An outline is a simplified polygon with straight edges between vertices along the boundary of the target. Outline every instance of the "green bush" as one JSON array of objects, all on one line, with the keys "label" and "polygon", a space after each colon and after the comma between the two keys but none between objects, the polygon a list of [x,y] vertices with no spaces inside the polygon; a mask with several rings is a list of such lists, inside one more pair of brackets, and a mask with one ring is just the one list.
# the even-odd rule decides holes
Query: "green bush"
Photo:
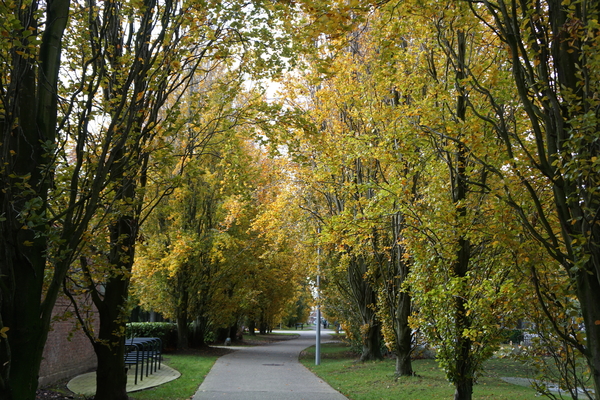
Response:
[{"label": "green bush", "polygon": [[127,324],[126,332],[127,338],[136,337],[157,337],[161,339],[163,347],[163,350],[175,349],[177,346],[177,329],[176,324],[165,322],[133,322]]}]

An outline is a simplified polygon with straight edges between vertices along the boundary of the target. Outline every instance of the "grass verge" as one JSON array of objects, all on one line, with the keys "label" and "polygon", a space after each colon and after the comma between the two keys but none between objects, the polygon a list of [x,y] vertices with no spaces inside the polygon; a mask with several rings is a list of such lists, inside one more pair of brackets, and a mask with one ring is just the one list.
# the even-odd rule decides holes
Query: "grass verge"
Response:
[{"label": "grass verge", "polygon": [[[351,400],[374,400],[384,399],[407,400],[442,400],[453,399],[454,388],[446,379],[444,374],[439,368],[435,360],[417,360],[412,364],[417,376],[411,377],[402,377],[396,380],[394,376],[395,360],[387,360],[379,362],[356,363],[356,357],[343,344],[329,343],[321,345],[321,365],[314,366],[314,347],[307,349],[300,357],[301,363]],[[530,376],[528,371],[518,362],[508,359],[495,359],[485,363],[485,373],[474,388],[473,398],[477,400],[485,399],[504,400],[520,399],[525,400],[539,399],[534,389],[506,383],[499,378],[508,376],[525,377]]]},{"label": "grass verge", "polygon": [[181,376],[177,379],[156,387],[136,392],[132,392],[128,394],[130,398],[141,400],[186,400],[192,397],[212,367],[219,355],[219,354],[192,354],[169,354],[165,355],[165,363],[180,372]]}]

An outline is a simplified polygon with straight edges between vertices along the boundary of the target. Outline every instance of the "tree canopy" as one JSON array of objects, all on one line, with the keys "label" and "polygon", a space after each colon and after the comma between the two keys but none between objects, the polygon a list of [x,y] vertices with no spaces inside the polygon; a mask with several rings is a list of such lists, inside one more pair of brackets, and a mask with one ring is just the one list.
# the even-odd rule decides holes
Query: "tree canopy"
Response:
[{"label": "tree canopy", "polygon": [[[397,356],[396,375],[412,375],[410,362],[416,333],[437,349],[438,362],[456,388],[455,399],[470,399],[482,362],[493,354],[506,332],[529,321],[541,339],[533,354],[551,354],[562,386],[575,393],[581,388],[589,398],[600,399],[600,171],[598,131],[599,5],[592,1],[537,0],[529,2],[463,0],[431,1],[165,1],[14,1],[0,4],[0,109],[2,180],[0,230],[0,398],[33,400],[43,347],[50,327],[52,308],[61,291],[74,298],[86,298],[99,310],[99,330],[85,317],[91,308],[78,306],[77,313],[99,359],[97,400],[126,398],[122,364],[124,325],[134,304],[178,322],[179,346],[203,345],[208,332],[235,338],[244,326],[266,332],[279,322],[305,319],[318,274],[322,279],[320,300],[328,318],[340,323],[366,360],[381,358],[382,343]],[[581,373],[560,366],[583,359],[589,370]],[[595,391],[585,391],[588,377]]]}]

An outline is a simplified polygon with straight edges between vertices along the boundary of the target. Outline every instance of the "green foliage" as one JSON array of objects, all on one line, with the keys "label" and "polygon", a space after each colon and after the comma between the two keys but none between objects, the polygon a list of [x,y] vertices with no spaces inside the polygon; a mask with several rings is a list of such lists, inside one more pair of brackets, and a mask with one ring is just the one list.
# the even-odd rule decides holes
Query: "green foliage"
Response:
[{"label": "green foliage", "polygon": [[177,328],[176,324],[167,322],[135,322],[126,324],[126,338],[147,337],[155,337],[160,338],[162,342],[163,350],[173,349],[177,347]]}]

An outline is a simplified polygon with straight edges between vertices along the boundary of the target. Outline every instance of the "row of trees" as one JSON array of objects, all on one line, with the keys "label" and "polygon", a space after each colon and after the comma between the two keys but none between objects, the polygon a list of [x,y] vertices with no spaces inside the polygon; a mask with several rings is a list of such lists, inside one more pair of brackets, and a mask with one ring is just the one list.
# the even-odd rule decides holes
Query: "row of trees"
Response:
[{"label": "row of trees", "polygon": [[[309,304],[301,290],[306,279],[306,269],[298,262],[301,258],[291,244],[296,236],[274,237],[280,231],[272,228],[283,211],[273,210],[285,195],[285,178],[278,162],[269,160],[263,152],[252,143],[231,131],[225,131],[212,137],[204,149],[205,156],[190,159],[176,188],[156,206],[142,230],[142,237],[132,275],[132,294],[143,308],[160,312],[166,317],[177,321],[180,347],[186,347],[190,340],[188,328],[190,322],[194,321],[193,344],[203,346],[206,333],[224,327],[223,333],[234,340],[244,324],[253,335],[255,326],[263,333],[287,316],[305,319],[309,310],[306,306],[298,316],[294,306],[298,300],[305,306]],[[163,183],[159,180],[152,190],[161,191]],[[165,169],[171,171],[174,166],[164,162]]]},{"label": "row of trees", "polygon": [[[290,309],[301,297],[303,266],[323,275],[328,316],[343,322],[347,331],[362,343],[362,360],[380,358],[380,336],[397,356],[397,374],[410,375],[411,333],[417,328],[438,350],[438,359],[456,388],[456,399],[469,399],[480,367],[499,341],[501,332],[523,318],[535,323],[554,358],[578,365],[577,357],[585,358],[597,399],[600,394],[599,166],[597,136],[598,4],[587,0],[518,2],[461,0],[423,1],[173,2],[107,2],[56,0],[3,2],[0,6],[2,177],[0,231],[0,398],[34,400],[41,357],[54,303],[60,291],[90,299],[98,310],[99,330],[94,329],[85,307],[76,310],[99,358],[97,399],[126,399],[123,360],[123,326],[133,301],[177,319],[184,345],[189,320],[201,332],[209,326],[231,327],[245,315],[264,327]],[[282,82],[286,102],[257,106],[255,94],[243,94],[243,79],[281,70],[283,56],[293,56],[295,71]],[[573,392],[586,386],[576,368],[561,368],[563,385]],[[277,157],[267,160],[264,149],[247,138],[263,141]],[[286,46],[286,38],[294,39],[293,55]]]},{"label": "row of trees", "polygon": [[[165,299],[178,321],[208,318],[222,305],[229,312],[209,322],[226,327],[242,312],[261,310],[263,319],[274,318],[297,299],[299,270],[295,271],[291,255],[267,250],[272,246],[289,246],[288,242],[275,243],[261,231],[253,211],[269,207],[270,199],[261,197],[258,187],[277,177],[261,176],[260,151],[234,133],[246,125],[253,96],[241,96],[243,78],[278,70],[278,49],[286,43],[275,39],[271,23],[280,10],[271,3],[235,1],[119,1],[107,2],[59,0],[45,1],[14,0],[0,5],[0,108],[2,189],[0,193],[0,399],[34,400],[40,364],[56,298],[63,291],[72,298],[85,333],[91,338],[98,360],[96,399],[125,400],[124,329],[132,304],[129,285],[134,272],[137,282],[143,282],[145,261],[153,263],[155,282],[144,281],[136,291],[148,304]],[[141,241],[144,245],[135,272],[136,248]]]},{"label": "row of trees", "polygon": [[302,189],[303,205],[321,228],[319,243],[325,255],[321,261],[328,314],[344,322],[346,329],[363,343],[362,359],[380,358],[378,340],[382,331],[387,346],[397,354],[397,374],[410,376],[410,330],[419,330],[436,349],[439,362],[456,389],[455,399],[470,399],[482,362],[491,356],[506,331],[524,319],[534,323],[546,355],[551,354],[557,362],[560,384],[575,397],[600,397],[599,231],[598,86],[598,3],[586,1],[495,1],[395,2],[299,2],[303,17],[289,20],[304,55],[301,65],[283,84],[281,104],[270,109],[280,114],[279,125],[263,127],[274,145],[283,146],[298,166],[295,178]]}]

